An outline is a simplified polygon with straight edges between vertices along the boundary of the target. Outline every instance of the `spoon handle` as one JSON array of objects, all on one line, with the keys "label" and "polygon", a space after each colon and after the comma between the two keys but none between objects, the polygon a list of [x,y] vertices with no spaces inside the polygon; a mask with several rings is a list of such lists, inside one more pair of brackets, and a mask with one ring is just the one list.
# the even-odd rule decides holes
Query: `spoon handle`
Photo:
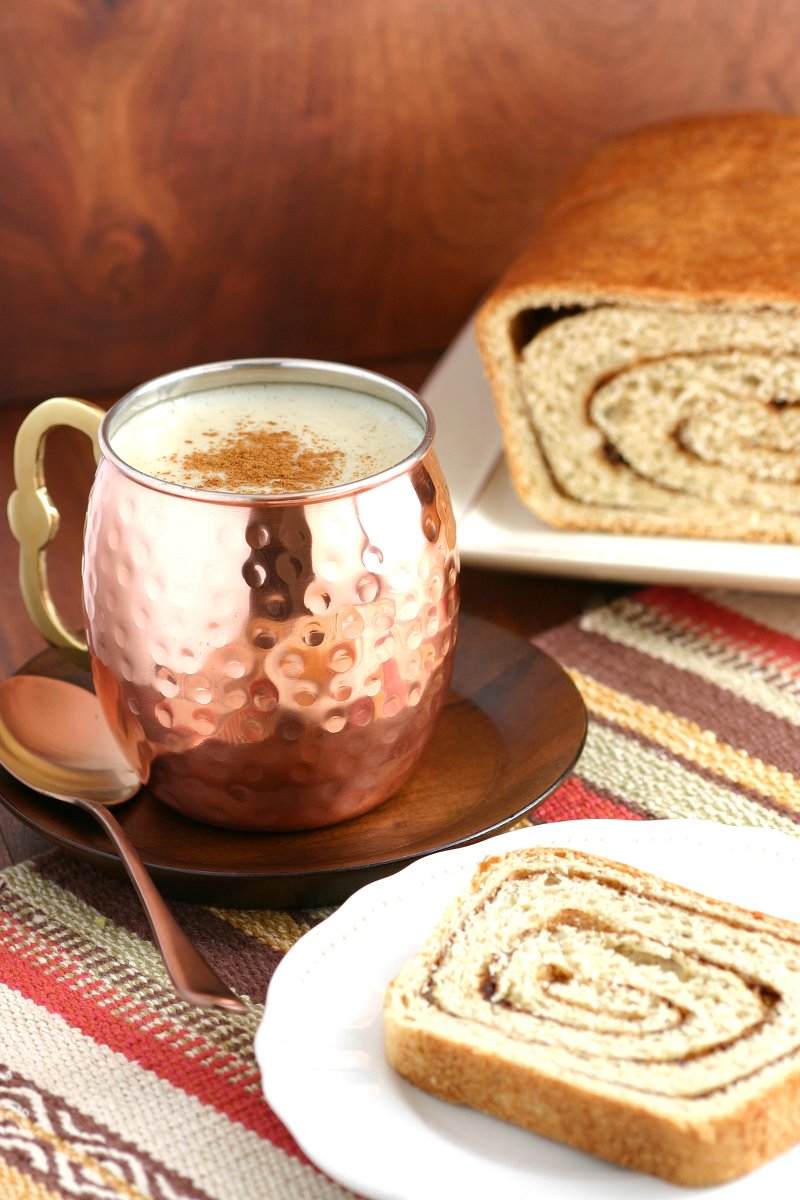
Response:
[{"label": "spoon handle", "polygon": [[141,901],[168,974],[179,994],[190,1003],[200,1006],[221,1008],[231,1012],[246,1012],[248,1007],[219,978],[180,928],[148,873],[137,851],[113,814],[100,803],[74,796],[73,803],[91,813],[104,828],[117,850],[127,873]]}]

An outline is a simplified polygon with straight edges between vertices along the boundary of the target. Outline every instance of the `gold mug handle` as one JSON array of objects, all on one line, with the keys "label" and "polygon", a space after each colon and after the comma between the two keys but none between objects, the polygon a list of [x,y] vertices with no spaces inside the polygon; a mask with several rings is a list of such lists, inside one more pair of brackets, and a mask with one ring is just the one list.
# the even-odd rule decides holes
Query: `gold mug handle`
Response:
[{"label": "gold mug handle", "polygon": [[19,545],[19,579],[22,598],[33,623],[46,640],[69,658],[85,666],[90,662],[85,638],[70,629],[60,617],[50,592],[47,571],[46,548],[59,531],[60,515],[47,490],[44,467],[45,442],[49,430],[56,426],[70,426],[87,435],[92,440],[95,462],[99,459],[98,429],[106,413],[100,407],[75,398],[57,397],[39,404],[27,414],[17,433],[14,450],[14,472],[16,489],[8,500],[8,517],[10,528]]}]

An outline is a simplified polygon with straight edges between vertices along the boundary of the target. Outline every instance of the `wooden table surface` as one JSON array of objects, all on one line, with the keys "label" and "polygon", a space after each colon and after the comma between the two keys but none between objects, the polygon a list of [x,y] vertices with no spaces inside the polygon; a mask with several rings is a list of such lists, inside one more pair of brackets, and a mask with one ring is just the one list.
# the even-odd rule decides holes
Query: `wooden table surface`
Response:
[{"label": "wooden table surface", "polygon": [[[609,598],[618,588],[593,581],[491,571],[463,566],[461,581],[461,603],[463,611],[488,619],[513,632],[527,638]],[[46,466],[49,491],[61,514],[61,530],[48,551],[48,568],[51,587],[63,614],[77,628],[80,623],[79,578],[82,520],[94,468],[87,440],[70,430],[55,430],[48,436]],[[17,580],[17,547],[4,518],[0,522],[0,561],[4,567],[0,576],[0,671],[5,677],[46,647],[30,621],[19,596]],[[21,823],[0,805],[0,868],[48,848],[49,843]],[[16,431],[25,414],[25,407],[0,408],[0,486],[6,499],[13,487],[13,444]],[[428,371],[429,363],[383,362],[379,368],[412,387],[419,387]]]}]

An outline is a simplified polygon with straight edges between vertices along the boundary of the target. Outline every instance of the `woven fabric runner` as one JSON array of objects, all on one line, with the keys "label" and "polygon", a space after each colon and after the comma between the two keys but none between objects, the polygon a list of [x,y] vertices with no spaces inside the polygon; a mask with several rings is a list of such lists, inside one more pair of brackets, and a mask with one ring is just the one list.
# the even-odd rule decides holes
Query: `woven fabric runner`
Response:
[{"label": "woven fabric runner", "polygon": [[[313,1167],[264,1101],[252,1046],[269,980],[284,953],[325,911],[283,913],[232,911],[176,904],[178,918],[212,964],[251,1003],[244,1017],[194,1010],[174,997],[132,891],[55,851],[0,873],[0,1196],[7,1200],[73,1197],[179,1200],[309,1200],[349,1195]],[[592,817],[642,819],[689,816],[770,827],[795,835],[800,829],[800,600],[740,593],[653,588],[593,611],[540,637],[536,643],[567,668],[584,696],[590,718],[589,736],[577,770],[534,814],[533,822]]]}]

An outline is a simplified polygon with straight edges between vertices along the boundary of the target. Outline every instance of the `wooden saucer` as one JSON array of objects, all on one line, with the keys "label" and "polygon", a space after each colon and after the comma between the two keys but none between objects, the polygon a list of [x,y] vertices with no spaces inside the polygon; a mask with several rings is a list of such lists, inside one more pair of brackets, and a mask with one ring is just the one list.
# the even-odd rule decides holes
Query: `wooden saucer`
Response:
[{"label": "wooden saucer", "polygon": [[[541,802],[572,771],[586,736],[586,711],[576,687],[558,664],[526,641],[484,621],[462,614],[451,693],[426,754],[411,780],[379,808],[353,820],[323,829],[284,834],[231,831],[194,822],[167,808],[145,788],[131,802],[114,810],[164,894],[204,904],[246,908],[292,908],[338,904],[358,888],[429,853],[481,840],[504,829]],[[113,875],[123,871],[102,830],[87,814],[34,793],[0,768],[0,799],[21,820],[76,856]],[[91,687],[90,677],[48,650],[21,668],[27,673],[55,675]]]}]

